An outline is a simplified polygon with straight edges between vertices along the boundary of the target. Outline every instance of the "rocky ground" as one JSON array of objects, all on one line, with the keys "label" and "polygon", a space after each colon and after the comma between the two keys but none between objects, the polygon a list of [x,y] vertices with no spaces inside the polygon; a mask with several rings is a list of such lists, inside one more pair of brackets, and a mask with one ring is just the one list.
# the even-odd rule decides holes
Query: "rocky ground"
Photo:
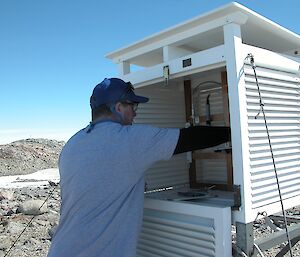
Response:
[{"label": "rocky ground", "polygon": [[[46,256],[51,242],[51,237],[59,220],[60,198],[60,190],[59,185],[52,184],[45,187],[29,188],[31,187],[8,189],[0,189],[0,257],[22,257],[29,256],[39,257]],[[28,174],[38,170],[49,168],[56,168],[59,154],[64,143],[53,140],[37,139],[29,139],[16,142],[6,145],[0,145],[0,176],[9,175],[13,175]],[[262,220],[258,220],[254,225],[254,238],[270,237],[271,229]],[[282,244],[262,253],[266,257],[274,257],[284,245]],[[300,217],[300,206],[289,210],[287,214],[291,216]],[[293,248],[293,253],[294,257],[300,257],[300,243],[298,242]],[[233,241],[235,241],[235,236],[233,232]],[[288,252],[285,256],[290,256]]]},{"label": "rocky ground", "polygon": [[[0,199],[1,199],[0,214],[0,256],[21,257],[30,256],[39,257],[46,256],[50,246],[52,235],[59,218],[60,198],[59,186],[49,186],[50,187],[42,188],[25,188],[1,190]],[[20,234],[21,236],[15,245],[11,248],[13,244],[19,236]],[[49,198],[42,208],[40,208],[44,202],[49,196]],[[27,227],[24,233],[25,226]]]},{"label": "rocky ground", "polygon": [[[275,229],[279,229],[285,231],[285,228],[283,220],[278,222],[277,224],[277,228],[275,226],[269,225],[263,217],[263,215],[260,215],[256,221],[255,221],[253,226],[254,240],[267,238],[271,236],[271,233],[275,233]],[[287,257],[291,256],[289,250],[287,251],[285,255],[277,255],[286,245],[286,243],[282,243],[277,245],[272,248],[262,252],[263,255],[257,254],[257,256],[262,257],[283,257],[283,256]],[[300,205],[296,206],[296,207],[286,210],[286,215],[287,219],[290,218],[300,219]],[[300,242],[298,242],[292,247],[292,251],[293,257],[300,257]],[[232,232],[233,238],[233,242],[235,245],[236,240],[235,235],[235,230],[234,226]],[[294,222],[288,222],[288,226],[291,226],[297,224]],[[281,213],[277,214],[281,216]],[[239,255],[242,256],[244,255]]]},{"label": "rocky ground", "polygon": [[[51,237],[59,218],[60,198],[60,190],[58,185],[49,185],[49,186],[38,188],[29,187],[9,189],[0,189],[0,257],[5,256],[17,257],[34,256],[46,256],[51,242]],[[39,170],[50,168],[57,168],[59,154],[65,142],[61,141],[42,139],[27,139],[0,146],[0,176],[29,174]],[[12,248],[11,247],[22,232],[21,236]],[[46,203],[43,202],[47,199]]]},{"label": "rocky ground", "polygon": [[57,163],[60,152],[65,142],[61,141],[43,139],[27,139],[18,141],[8,144],[4,145],[0,145],[0,176],[11,175],[15,175],[28,174],[38,170],[57,167]]}]

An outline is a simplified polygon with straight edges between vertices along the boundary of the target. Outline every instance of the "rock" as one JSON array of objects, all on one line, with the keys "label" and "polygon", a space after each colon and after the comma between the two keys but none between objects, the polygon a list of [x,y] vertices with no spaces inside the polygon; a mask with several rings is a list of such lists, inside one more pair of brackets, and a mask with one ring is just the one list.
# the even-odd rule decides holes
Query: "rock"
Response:
[{"label": "rock", "polygon": [[4,251],[10,247],[12,243],[8,236],[0,236],[0,250],[3,250]]},{"label": "rock", "polygon": [[21,204],[17,210],[18,213],[22,213],[26,215],[39,215],[44,213],[48,211],[47,204],[48,203],[42,204],[45,202],[42,200],[28,200]]},{"label": "rock", "polygon": [[8,201],[12,201],[14,198],[14,191],[10,189],[7,190],[3,189],[0,192],[0,201],[4,200],[5,199],[10,200]]},{"label": "rock", "polygon": [[24,224],[17,222],[9,222],[8,226],[7,224],[7,229],[6,231],[11,234],[19,234],[24,230],[25,226]]},{"label": "rock", "polygon": [[7,211],[5,215],[6,216],[10,216],[15,213],[14,212],[12,209],[11,209]]},{"label": "rock", "polygon": [[44,226],[44,227],[50,224],[50,223],[51,222],[47,221],[37,219],[34,221],[38,224],[36,225],[43,226]]},{"label": "rock", "polygon": [[24,242],[24,244],[33,245],[39,245],[40,244],[39,240],[38,240],[34,238],[32,238],[28,239],[28,240]]},{"label": "rock", "polygon": [[50,214],[51,215],[48,215],[47,219],[51,226],[55,226],[57,223],[59,219],[59,216],[58,215],[54,215]]},{"label": "rock", "polygon": [[0,215],[0,225],[4,226],[3,227],[7,226],[9,222],[8,221],[6,217]]}]

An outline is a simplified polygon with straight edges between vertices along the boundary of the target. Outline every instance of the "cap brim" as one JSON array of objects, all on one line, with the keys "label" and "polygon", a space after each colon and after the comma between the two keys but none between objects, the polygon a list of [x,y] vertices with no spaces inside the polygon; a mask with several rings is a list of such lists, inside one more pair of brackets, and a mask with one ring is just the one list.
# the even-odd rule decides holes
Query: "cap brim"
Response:
[{"label": "cap brim", "polygon": [[145,103],[149,101],[149,98],[141,96],[135,95],[136,94],[131,94],[127,96],[127,100],[128,100],[132,102],[139,103]]}]

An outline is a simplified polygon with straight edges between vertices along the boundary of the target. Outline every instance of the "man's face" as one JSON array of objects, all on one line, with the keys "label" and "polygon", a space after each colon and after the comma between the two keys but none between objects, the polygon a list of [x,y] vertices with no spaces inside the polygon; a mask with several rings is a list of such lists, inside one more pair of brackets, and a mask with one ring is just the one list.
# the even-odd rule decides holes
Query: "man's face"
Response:
[{"label": "man's face", "polygon": [[136,103],[124,102],[123,102],[116,105],[117,111],[119,111],[121,114],[123,118],[122,123],[124,125],[132,125],[134,118],[136,115],[137,104]]}]

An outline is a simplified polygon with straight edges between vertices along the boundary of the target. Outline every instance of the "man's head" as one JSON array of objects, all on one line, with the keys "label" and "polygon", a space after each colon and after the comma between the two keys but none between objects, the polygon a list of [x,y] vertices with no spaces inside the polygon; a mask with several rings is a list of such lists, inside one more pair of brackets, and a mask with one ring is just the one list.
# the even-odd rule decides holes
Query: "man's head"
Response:
[{"label": "man's head", "polygon": [[118,119],[122,124],[127,125],[132,124],[133,120],[136,115],[136,108],[139,103],[145,103],[149,100],[147,97],[139,96],[134,93],[134,88],[130,82],[124,82],[123,80],[116,78],[106,78],[94,88],[92,95],[90,98],[90,104],[92,111],[92,121],[100,117],[114,116],[113,117]]}]

